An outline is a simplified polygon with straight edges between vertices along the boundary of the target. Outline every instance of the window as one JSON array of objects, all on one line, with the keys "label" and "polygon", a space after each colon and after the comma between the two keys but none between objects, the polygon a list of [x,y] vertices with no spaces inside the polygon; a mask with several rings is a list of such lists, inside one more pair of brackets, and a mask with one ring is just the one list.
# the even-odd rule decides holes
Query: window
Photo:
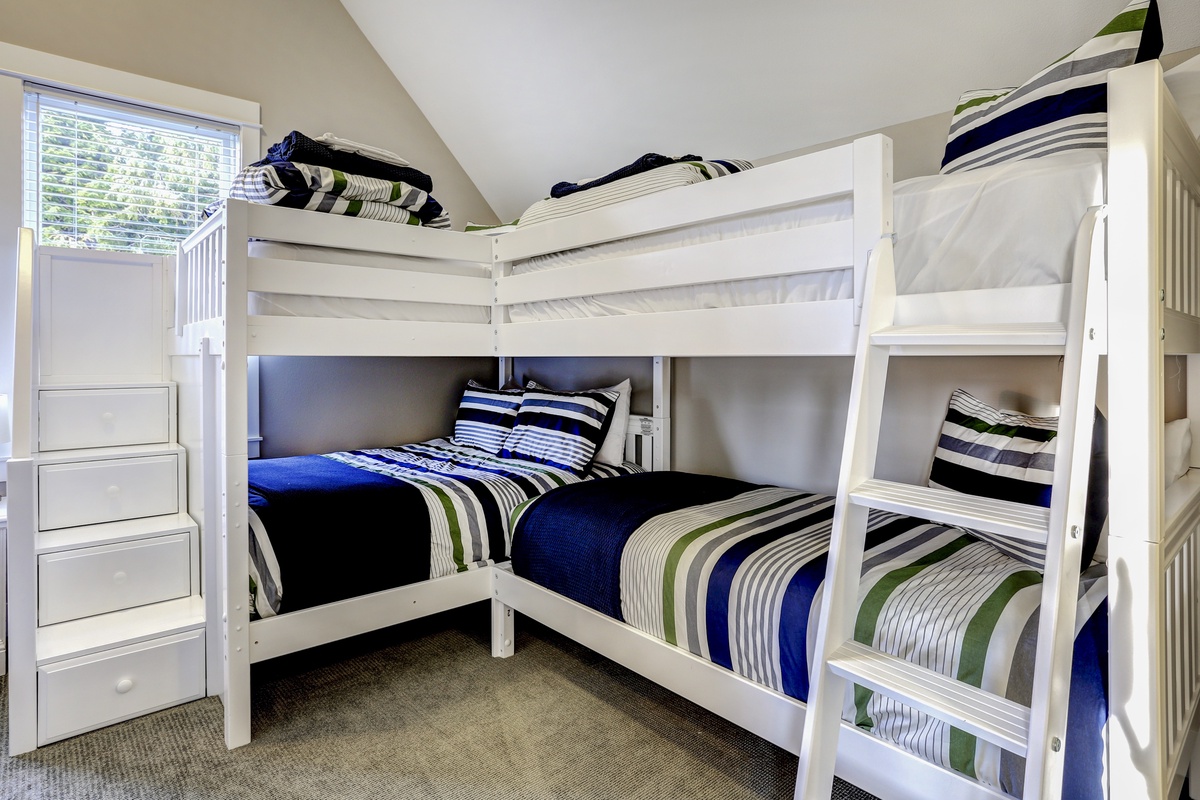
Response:
[{"label": "window", "polygon": [[206,206],[224,197],[239,163],[239,130],[234,127],[105,100],[27,85],[25,100],[24,147],[24,223],[35,230],[38,243],[43,245],[173,255],[177,244],[196,227]]}]

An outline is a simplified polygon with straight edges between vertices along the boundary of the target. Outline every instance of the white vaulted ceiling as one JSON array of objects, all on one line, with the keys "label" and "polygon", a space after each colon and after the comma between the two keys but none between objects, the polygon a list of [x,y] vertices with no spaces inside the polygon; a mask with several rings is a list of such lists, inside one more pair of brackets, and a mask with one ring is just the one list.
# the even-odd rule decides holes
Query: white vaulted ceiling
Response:
[{"label": "white vaulted ceiling", "polygon": [[[343,4],[501,219],[509,220],[547,194],[552,183],[601,175],[647,152],[755,159],[946,111],[964,89],[1013,85],[1078,46],[1121,10],[1127,0],[921,0],[766,1],[655,0],[454,0],[420,3],[389,0],[342,0]],[[1194,0],[1160,0],[1167,53],[1200,45],[1200,4]]]}]

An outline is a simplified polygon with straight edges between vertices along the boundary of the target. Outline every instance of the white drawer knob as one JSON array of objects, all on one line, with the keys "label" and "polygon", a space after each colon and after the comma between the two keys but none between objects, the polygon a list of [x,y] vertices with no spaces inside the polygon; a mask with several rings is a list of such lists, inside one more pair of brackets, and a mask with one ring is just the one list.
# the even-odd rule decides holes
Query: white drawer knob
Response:
[{"label": "white drawer knob", "polygon": [[115,689],[118,694],[124,694],[129,692],[133,687],[133,680],[126,678],[117,682]]},{"label": "white drawer knob", "polygon": [[123,571],[119,571],[113,574],[113,581],[115,584],[122,585],[126,583],[127,579],[127,574]]},{"label": "white drawer knob", "polygon": [[110,485],[106,491],[109,497],[115,498],[119,495],[120,491],[120,487],[116,485]]},{"label": "white drawer knob", "polygon": [[115,415],[111,412],[104,412],[101,416],[102,421],[106,424],[111,423],[115,420]]}]

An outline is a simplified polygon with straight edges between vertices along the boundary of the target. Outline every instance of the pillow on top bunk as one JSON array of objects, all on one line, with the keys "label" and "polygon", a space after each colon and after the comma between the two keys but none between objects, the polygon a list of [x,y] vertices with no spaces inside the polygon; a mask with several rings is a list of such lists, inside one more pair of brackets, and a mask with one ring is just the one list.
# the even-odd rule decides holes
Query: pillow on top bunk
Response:
[{"label": "pillow on top bunk", "polygon": [[1162,36],[1156,0],[1134,0],[1089,41],[1036,74],[1018,88],[971,90],[961,96],[953,114],[941,172],[950,173],[1030,158],[1067,150],[1106,147],[1107,74],[1110,70],[1157,58],[1162,48]]},{"label": "pillow on top bunk", "polygon": [[494,454],[500,453],[508,436],[512,432],[523,397],[523,390],[498,390],[485,387],[472,380],[467,385],[459,404],[454,427],[453,442],[457,445],[473,446]]},{"label": "pillow on top bunk", "polygon": [[620,394],[615,390],[597,390],[578,392],[560,392],[543,389],[525,389],[514,429],[508,436],[500,453],[501,457],[519,459],[566,469],[581,477],[586,475],[612,422],[612,413]]},{"label": "pillow on top bunk", "polygon": [[[962,390],[955,390],[951,396],[927,484],[968,494],[1049,508],[1057,437],[1058,417],[1039,417],[998,410]],[[1086,568],[1093,558],[1108,511],[1107,431],[1105,418],[1097,410],[1094,426],[1085,515],[1082,567]],[[970,531],[1010,556],[1040,569],[1044,560],[1044,547],[981,531]]]},{"label": "pillow on top bunk", "polygon": [[[617,403],[612,412],[612,418],[605,437],[594,458],[595,462],[617,466],[624,464],[626,431],[630,414],[631,382],[628,378],[615,385],[602,388],[595,391],[617,391],[619,395]],[[530,379],[525,387],[531,389],[555,391]]]},{"label": "pillow on top bunk", "polygon": [[1200,54],[1164,72],[1164,81],[1194,136],[1200,138]]}]

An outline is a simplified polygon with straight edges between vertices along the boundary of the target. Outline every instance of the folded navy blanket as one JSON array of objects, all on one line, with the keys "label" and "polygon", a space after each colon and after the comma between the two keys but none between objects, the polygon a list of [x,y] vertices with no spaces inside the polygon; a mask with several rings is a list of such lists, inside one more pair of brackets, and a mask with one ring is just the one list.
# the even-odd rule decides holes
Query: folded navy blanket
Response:
[{"label": "folded navy blanket", "polygon": [[355,153],[334,150],[297,131],[292,131],[281,141],[270,147],[265,158],[257,162],[252,166],[266,166],[281,162],[299,163],[336,169],[343,172],[396,182],[403,182],[429,193],[433,190],[433,182],[430,176],[416,169],[387,163]]},{"label": "folded navy blanket", "polygon": [[550,193],[551,197],[558,198],[606,184],[654,169],[683,161],[702,161],[701,156],[687,155],[676,157],[665,156],[654,153],[647,153],[632,163],[601,177],[581,183],[559,182],[552,187]]}]

